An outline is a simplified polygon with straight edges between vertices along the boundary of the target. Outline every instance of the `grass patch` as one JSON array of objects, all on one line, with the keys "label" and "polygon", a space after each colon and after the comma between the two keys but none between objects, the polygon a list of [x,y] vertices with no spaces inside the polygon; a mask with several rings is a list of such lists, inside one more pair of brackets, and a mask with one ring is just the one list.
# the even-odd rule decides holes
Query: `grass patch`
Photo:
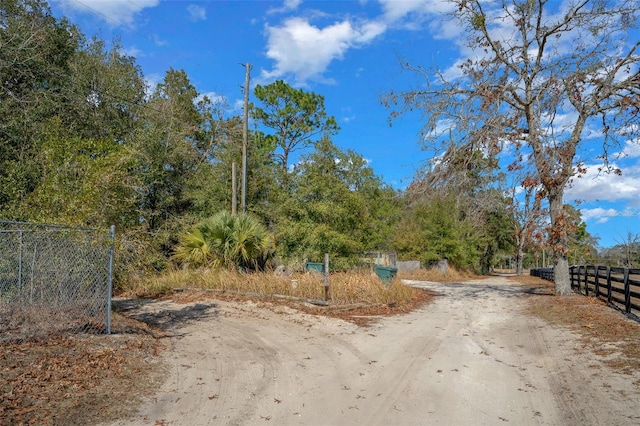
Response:
[{"label": "grass patch", "polygon": [[[316,306],[304,302],[315,300],[324,300],[324,274],[310,272],[293,274],[289,276],[277,276],[273,272],[247,273],[225,270],[175,270],[159,275],[131,282],[119,296],[144,298],[169,297],[177,301],[190,302],[211,297],[232,300],[256,299],[270,302],[270,306],[285,304],[310,314],[335,317],[364,326],[371,324],[378,317],[405,313],[418,308],[431,301],[434,297],[431,292],[404,284],[401,280],[406,275],[400,275],[390,283],[384,284],[375,273],[367,271],[331,273],[329,280],[329,297],[328,306]],[[443,282],[460,281],[469,277],[452,270],[451,274],[424,275]],[[420,275],[412,274],[411,279],[427,279]]]},{"label": "grass patch", "polygon": [[[178,291],[192,290],[197,291],[213,291],[221,293],[231,293],[270,298],[276,296],[304,299],[324,299],[324,275],[316,273],[295,273],[289,276],[276,276],[273,272],[251,273],[242,273],[226,270],[174,270],[160,275],[134,281],[124,288],[121,296],[132,297],[159,297]],[[416,289],[401,283],[399,277],[390,284],[385,284],[374,274],[363,272],[356,273],[332,273],[329,278],[329,299],[332,305],[347,305],[358,304],[369,305],[390,304],[401,305],[412,302]]]}]

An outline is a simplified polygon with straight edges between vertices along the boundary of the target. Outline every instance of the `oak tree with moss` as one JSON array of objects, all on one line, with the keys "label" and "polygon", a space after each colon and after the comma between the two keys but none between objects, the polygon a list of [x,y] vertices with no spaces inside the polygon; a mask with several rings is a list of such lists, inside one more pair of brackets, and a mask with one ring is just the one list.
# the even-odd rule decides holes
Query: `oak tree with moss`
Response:
[{"label": "oak tree with moss", "polygon": [[[611,154],[620,151],[637,136],[640,105],[639,42],[629,32],[637,26],[638,2],[630,0],[573,0],[565,2],[546,0],[504,0],[489,3],[478,0],[455,0],[451,16],[458,21],[465,33],[468,47],[472,54],[454,70],[429,69],[403,61],[402,67],[419,77],[419,86],[402,91],[390,91],[383,101],[393,109],[392,118],[414,109],[425,112],[426,122],[422,136],[427,147],[443,153],[449,145],[460,149],[479,148],[491,154],[498,154],[509,148],[515,152],[515,162],[530,161],[533,166],[531,173],[539,179],[544,197],[548,200],[551,229],[548,244],[555,254],[555,294],[566,295],[571,293],[568,266],[568,241],[563,197],[565,189],[574,177],[585,172],[585,161],[594,159],[593,154],[578,148],[595,139],[600,145],[601,172],[620,173],[612,161]],[[592,129],[597,129],[597,139],[593,134]]]}]

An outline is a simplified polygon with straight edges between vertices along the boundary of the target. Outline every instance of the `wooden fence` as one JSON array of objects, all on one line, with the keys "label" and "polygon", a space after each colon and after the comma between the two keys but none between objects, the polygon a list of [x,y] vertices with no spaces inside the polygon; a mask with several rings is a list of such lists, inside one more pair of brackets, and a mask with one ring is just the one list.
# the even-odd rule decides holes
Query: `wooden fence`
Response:
[{"label": "wooden fence", "polygon": [[[590,265],[570,266],[571,288],[582,294],[594,296],[605,300],[611,305],[636,318],[640,318],[640,269],[635,269]],[[550,281],[554,281],[554,272],[553,268],[530,269],[530,275],[539,277]]]},{"label": "wooden fence", "polygon": [[640,269],[635,269],[590,265],[582,265],[570,267],[571,284],[572,288],[583,294],[596,296],[619,308],[628,314],[632,314],[637,317],[640,317]]},{"label": "wooden fence", "polygon": [[531,276],[535,276],[549,281],[554,281],[554,269],[550,267],[551,268],[542,268],[530,269],[530,274]]}]

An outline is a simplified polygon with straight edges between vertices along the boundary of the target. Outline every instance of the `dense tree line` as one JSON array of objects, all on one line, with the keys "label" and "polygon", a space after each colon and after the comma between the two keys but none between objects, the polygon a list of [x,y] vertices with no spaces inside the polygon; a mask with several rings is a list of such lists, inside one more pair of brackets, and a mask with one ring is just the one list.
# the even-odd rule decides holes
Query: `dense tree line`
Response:
[{"label": "dense tree line", "polygon": [[[183,70],[169,69],[157,87],[146,88],[144,77],[134,58],[124,54],[118,43],[87,38],[65,19],[55,19],[44,0],[7,0],[0,9],[0,217],[5,220],[32,221],[101,227],[117,225],[120,263],[131,270],[162,270],[169,264],[181,237],[190,232],[192,226],[232,207],[232,163],[242,164],[242,117],[228,115],[226,105],[216,104],[199,93]],[[251,110],[255,127],[249,134],[247,205],[249,214],[264,224],[277,239],[279,259],[289,262],[320,257],[327,251],[342,259],[353,258],[359,251],[388,249],[388,239],[398,211],[401,195],[382,182],[359,154],[340,150],[329,138],[338,130],[335,119],[325,112],[323,96],[299,90],[279,81],[255,89],[256,104]],[[302,156],[298,164],[291,163],[291,154],[298,149]]]},{"label": "dense tree line", "polygon": [[[383,182],[358,152],[341,150],[330,138],[340,130],[334,118],[325,111],[323,96],[291,87],[282,81],[255,88],[251,107],[252,127],[249,136],[247,179],[247,215],[235,220],[220,212],[230,211],[232,203],[232,163],[242,164],[242,116],[229,115],[227,107],[200,94],[183,70],[169,69],[156,87],[146,87],[143,73],[134,58],[125,54],[118,43],[88,38],[66,20],[53,17],[45,0],[5,0],[0,7],[0,218],[4,220],[31,221],[98,227],[117,226],[119,267],[121,273],[161,271],[176,262],[201,266],[211,258],[214,264],[228,266],[229,259],[247,268],[264,266],[273,259],[292,265],[331,253],[334,265],[346,268],[358,261],[359,252],[393,250],[402,258],[429,262],[446,257],[455,266],[487,272],[499,258],[516,253],[515,236],[523,221],[513,210],[517,202],[509,198],[495,158],[480,150],[451,152],[440,163],[419,173],[407,191],[399,192]],[[531,249],[534,231],[528,232],[526,249]],[[222,234],[237,246],[221,244]],[[254,251],[259,261],[244,258]],[[237,247],[238,240],[246,242],[246,250]],[[255,233],[253,240],[246,235],[247,229]],[[547,232],[539,225],[537,236]]]}]

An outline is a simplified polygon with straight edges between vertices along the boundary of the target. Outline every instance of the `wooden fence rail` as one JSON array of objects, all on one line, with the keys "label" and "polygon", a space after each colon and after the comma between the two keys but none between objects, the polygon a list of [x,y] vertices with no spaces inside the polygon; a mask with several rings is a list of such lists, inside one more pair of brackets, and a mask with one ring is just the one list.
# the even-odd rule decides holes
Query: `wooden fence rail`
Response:
[{"label": "wooden fence rail", "polygon": [[[635,269],[590,265],[570,266],[571,288],[582,294],[594,296],[605,300],[611,305],[620,309],[626,313],[638,318],[640,317],[640,269]],[[530,275],[539,277],[553,282],[554,276],[553,268],[530,269]]]},{"label": "wooden fence rail", "polygon": [[582,265],[578,266],[571,266],[570,271],[572,288],[585,295],[592,295],[605,300],[609,303],[619,308],[628,314],[632,314],[636,316],[640,316],[640,269],[635,269],[590,265]]},{"label": "wooden fence rail", "polygon": [[554,272],[553,268],[549,267],[551,268],[544,268],[530,269],[530,274],[531,276],[535,276],[549,281],[554,281]]}]

